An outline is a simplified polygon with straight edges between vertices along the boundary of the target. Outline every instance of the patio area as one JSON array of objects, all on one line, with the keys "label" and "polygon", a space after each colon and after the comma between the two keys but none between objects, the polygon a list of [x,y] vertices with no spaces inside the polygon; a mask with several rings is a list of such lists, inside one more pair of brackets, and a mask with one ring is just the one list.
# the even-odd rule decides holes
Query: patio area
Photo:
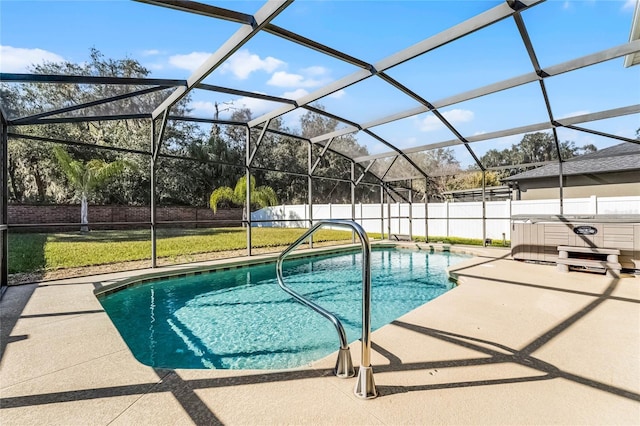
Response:
[{"label": "patio area", "polygon": [[[344,380],[331,376],[334,355],[305,368],[280,371],[168,370],[145,367],[134,358],[96,298],[93,290],[135,275],[149,273],[151,269],[9,287],[0,303],[2,339],[0,421],[3,425],[48,424],[72,425],[213,424],[245,425],[296,424],[384,424],[393,425],[420,424],[640,424],[640,289],[638,277],[623,274],[620,278],[581,272],[560,273],[552,266],[512,261],[508,249],[473,248],[474,257],[449,270],[460,286],[373,333],[373,366],[379,398],[362,401],[353,395],[354,378]],[[359,346],[357,341],[350,346],[357,367]],[[175,266],[153,269],[153,273],[181,268]]]},{"label": "patio area", "polygon": [[[640,425],[640,66],[640,0],[569,2],[498,0],[467,2],[370,2],[269,0],[256,2],[141,0],[129,2],[0,1],[0,362],[0,425],[425,425]],[[425,251],[450,249],[474,255],[447,270],[458,286],[372,333],[372,360],[378,398],[363,400],[354,395],[355,380],[333,377],[335,354],[299,368],[283,370],[208,370],[152,368],[137,361],[95,295],[141,278],[269,262],[307,230],[325,221],[354,223],[364,250],[367,240]],[[233,295],[230,322],[236,335],[238,318],[257,326],[260,339],[293,341],[283,314],[274,316],[286,330],[266,336],[265,318],[239,314],[237,301],[251,298]],[[323,245],[357,241],[349,228],[348,235],[310,238],[307,254],[340,250]],[[136,312],[149,313],[151,342],[156,336],[156,297]],[[590,272],[559,272],[554,263],[609,270],[611,276]],[[359,367],[360,341],[350,342],[353,361]],[[363,283],[372,272],[366,255],[362,254]],[[203,309],[192,315],[209,324],[224,315],[203,316]],[[342,298],[345,278],[332,278]],[[240,350],[251,356],[287,352]],[[396,287],[396,273],[383,281]],[[412,281],[424,288],[422,275]]]}]

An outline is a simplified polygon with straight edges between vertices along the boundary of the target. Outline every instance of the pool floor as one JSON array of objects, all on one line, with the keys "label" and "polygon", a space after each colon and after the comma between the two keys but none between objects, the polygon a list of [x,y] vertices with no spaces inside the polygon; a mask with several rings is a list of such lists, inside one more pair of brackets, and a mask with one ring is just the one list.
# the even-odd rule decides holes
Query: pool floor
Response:
[{"label": "pool floor", "polygon": [[[100,301],[138,360],[146,365],[168,368],[259,369],[277,369],[297,367],[325,357],[340,347],[335,327],[326,319],[299,303],[279,288],[275,276],[275,264],[267,264],[143,284],[101,297]],[[372,251],[372,330],[375,330],[451,289],[454,285],[447,277],[445,268],[469,256],[411,250],[381,249]],[[345,253],[338,255],[315,257],[287,261],[284,265],[285,283],[339,317],[345,329],[349,343],[357,340],[361,333],[361,302],[362,298],[361,253]]]}]

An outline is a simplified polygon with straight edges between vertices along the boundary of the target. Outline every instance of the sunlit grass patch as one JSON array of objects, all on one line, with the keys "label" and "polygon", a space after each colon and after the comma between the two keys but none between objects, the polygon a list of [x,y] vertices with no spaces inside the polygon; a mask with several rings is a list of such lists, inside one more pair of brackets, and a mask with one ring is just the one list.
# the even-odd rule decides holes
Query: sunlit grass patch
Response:
[{"label": "sunlit grass patch", "polygon": [[[150,230],[115,230],[103,231],[95,230],[87,233],[75,232],[64,233],[10,234],[9,243],[9,273],[17,273],[100,265],[131,261],[150,259],[151,255]],[[172,228],[157,230],[157,257],[174,257],[215,252],[246,249],[246,228],[212,228],[192,229]],[[275,247],[289,245],[305,232],[305,229],[293,228],[252,228],[252,247]],[[314,241],[346,241],[351,239],[351,232],[339,230],[320,230],[314,236]],[[372,235],[370,237],[379,238],[379,234]]]}]

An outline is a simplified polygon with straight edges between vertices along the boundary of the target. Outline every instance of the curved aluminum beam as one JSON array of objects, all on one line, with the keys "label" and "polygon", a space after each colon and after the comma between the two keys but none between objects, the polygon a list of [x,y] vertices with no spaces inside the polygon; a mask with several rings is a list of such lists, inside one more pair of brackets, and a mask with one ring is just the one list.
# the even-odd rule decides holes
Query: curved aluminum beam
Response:
[{"label": "curved aluminum beam", "polygon": [[[434,109],[441,109],[459,103],[523,85],[568,72],[594,65],[621,57],[628,54],[640,51],[640,40],[631,42],[545,68],[538,73],[535,71],[451,96],[431,103]],[[352,128],[346,128],[339,131],[316,136],[310,140],[315,143],[325,140],[329,137],[334,137],[355,132],[359,130],[364,130],[430,111],[429,107],[423,105],[370,121],[359,125],[360,129]],[[354,161],[359,162],[375,158],[383,158],[393,156],[398,152],[389,151],[382,153],[355,158]],[[420,147],[402,149],[403,153],[419,152],[430,148],[434,143]],[[538,130],[550,129],[554,126],[548,122],[534,126],[543,126]],[[474,135],[466,138],[469,143],[479,140]],[[461,143],[457,140],[453,140],[445,146],[457,145]]]},{"label": "curved aluminum beam", "polygon": [[[583,114],[554,120],[554,123],[548,122],[544,122],[507,129],[471,136],[466,139],[470,143],[489,140],[514,135],[551,129],[554,127],[567,127],[576,124],[634,114],[640,112],[640,103],[628,106],[592,113]],[[420,152],[438,148],[460,145],[462,143],[457,139],[449,140],[402,149],[404,153],[408,154]],[[362,156],[353,158],[356,163],[377,159],[397,156],[397,152],[388,151],[380,153]]]},{"label": "curved aluminum beam", "polygon": [[247,24],[244,25],[214,53],[187,79],[187,86],[181,86],[175,91],[153,111],[152,116],[155,120],[167,110],[168,110],[185,96],[234,53],[250,40],[254,36],[266,25],[288,6],[292,3],[293,0],[274,0],[266,3],[254,16],[254,20],[251,25]]},{"label": "curved aluminum beam", "polygon": [[[369,69],[361,69],[316,91],[296,100],[299,106],[305,105],[349,86],[409,60],[464,36],[508,17],[516,13],[506,2],[490,9],[444,31],[396,53],[376,63]],[[275,118],[290,111],[295,108],[286,106],[263,115],[249,122],[249,126],[253,127],[271,118]],[[543,0],[528,0],[523,3],[526,8],[539,3]]]}]

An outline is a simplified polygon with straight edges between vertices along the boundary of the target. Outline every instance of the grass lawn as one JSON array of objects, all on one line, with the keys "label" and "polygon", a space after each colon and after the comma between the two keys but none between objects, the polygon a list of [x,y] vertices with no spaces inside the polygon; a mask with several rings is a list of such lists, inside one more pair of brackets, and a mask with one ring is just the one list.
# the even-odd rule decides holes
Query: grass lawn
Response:
[{"label": "grass lawn", "polygon": [[[125,231],[92,231],[88,233],[73,232],[67,233],[9,234],[9,273],[17,273],[53,270],[139,260],[150,259],[151,246],[149,230],[129,230]],[[246,230],[242,228],[223,228],[181,229],[158,229],[157,238],[157,257],[173,257],[246,248]],[[283,246],[293,242],[307,230],[297,228],[252,228],[252,244],[253,248]],[[314,236],[314,241],[343,241],[351,239],[351,232],[338,230],[320,230]],[[369,234],[374,238],[380,238],[380,234]]]}]

